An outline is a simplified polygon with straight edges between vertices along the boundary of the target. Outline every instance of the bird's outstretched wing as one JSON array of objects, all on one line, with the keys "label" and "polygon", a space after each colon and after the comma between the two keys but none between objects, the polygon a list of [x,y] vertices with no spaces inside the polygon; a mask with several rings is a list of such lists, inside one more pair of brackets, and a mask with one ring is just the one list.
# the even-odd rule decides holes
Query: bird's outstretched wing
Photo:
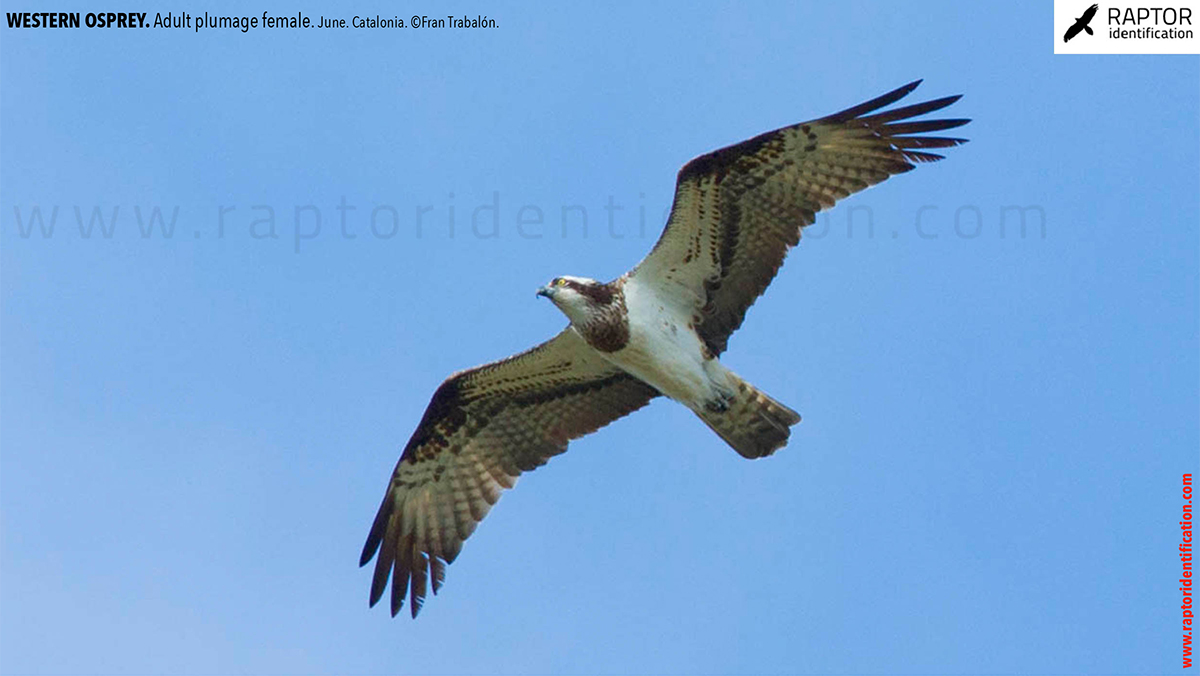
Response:
[{"label": "bird's outstretched wing", "polygon": [[963,144],[965,139],[923,135],[965,125],[967,119],[913,120],[909,119],[947,107],[961,97],[954,96],[879,112],[917,88],[919,80],[874,99],[832,115],[768,132],[743,142],[693,159],[679,171],[672,210],[664,231],[651,253],[629,274],[629,283],[654,285],[657,290],[695,308],[695,328],[713,355],[724,352],[729,337],[741,324],[747,310],[764,291],[777,272],[790,248],[798,243],[801,228],[814,222],[815,213],[841,199],[896,174],[914,169],[914,163],[940,160],[943,156],[926,151]]},{"label": "bird's outstretched wing", "polygon": [[395,469],[361,555],[360,566],[377,556],[369,603],[375,605],[392,579],[391,614],[396,615],[408,594],[413,618],[425,599],[427,580],[436,594],[444,577],[444,565],[455,560],[463,543],[506,488],[511,488],[520,473],[536,468],[566,449],[570,440],[589,433],[647,404],[658,392],[654,388],[608,364],[569,327],[554,338],[526,352],[451,376],[438,388]]}]

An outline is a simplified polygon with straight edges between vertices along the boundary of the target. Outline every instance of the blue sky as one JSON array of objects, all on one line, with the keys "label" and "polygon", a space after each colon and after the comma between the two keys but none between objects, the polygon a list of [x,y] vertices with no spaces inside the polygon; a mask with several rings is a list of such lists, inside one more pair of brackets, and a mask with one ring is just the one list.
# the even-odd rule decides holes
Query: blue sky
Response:
[{"label": "blue sky", "polygon": [[[0,31],[0,671],[11,673],[1180,673],[1179,477],[1198,468],[1200,65],[1198,57],[1052,56],[1051,4],[787,3],[756,8],[699,2],[667,8],[571,3],[406,8],[399,14],[489,14],[499,25],[492,31]],[[436,385],[450,372],[517,352],[555,333],[566,320],[532,292],[558,273],[613,278],[640,260],[658,235],[677,169],[695,154],[846,107],[921,77],[914,100],[964,93],[950,114],[973,118],[966,147],[843,202],[813,227],[735,338],[725,363],[805,416],[787,448],[767,460],[745,462],[682,407],[664,400],[583,440],[508,492],[470,540],[416,623],[366,606],[370,572],[355,563],[391,469]],[[330,16],[395,12],[380,6],[301,2],[258,9]],[[30,210],[58,207],[53,234],[27,229]],[[113,231],[82,236],[74,209],[86,220],[97,206]],[[175,229],[138,230],[157,207]],[[239,5],[216,3],[177,9],[241,14]],[[63,2],[56,11],[95,11],[90,4]]]}]

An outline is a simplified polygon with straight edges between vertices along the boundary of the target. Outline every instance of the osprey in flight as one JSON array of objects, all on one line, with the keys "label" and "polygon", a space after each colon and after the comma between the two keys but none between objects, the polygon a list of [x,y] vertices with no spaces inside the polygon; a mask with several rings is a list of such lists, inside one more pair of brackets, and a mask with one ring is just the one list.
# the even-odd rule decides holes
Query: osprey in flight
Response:
[{"label": "osprey in flight", "polygon": [[573,276],[557,277],[538,291],[569,317],[570,325],[553,338],[521,354],[452,375],[439,386],[397,464],[361,554],[360,566],[377,556],[370,593],[371,606],[381,598],[391,578],[391,613],[396,615],[408,595],[412,617],[417,617],[430,582],[435,595],[444,580],[444,570],[504,490],[513,486],[518,476],[566,450],[569,441],[594,431],[664,395],[688,407],[735,451],[747,458],[766,457],[784,445],[801,416],[730,371],[718,359],[752,303],[765,291],[805,226],[841,198],[942,156],[927,150],[964,144],[964,139],[924,135],[965,125],[968,119],[910,120],[953,104],[959,95],[881,111],[916,89],[920,80],[833,115],[779,129],[691,160],[678,173],[673,205],[665,230],[649,255],[636,268],[609,283]]}]

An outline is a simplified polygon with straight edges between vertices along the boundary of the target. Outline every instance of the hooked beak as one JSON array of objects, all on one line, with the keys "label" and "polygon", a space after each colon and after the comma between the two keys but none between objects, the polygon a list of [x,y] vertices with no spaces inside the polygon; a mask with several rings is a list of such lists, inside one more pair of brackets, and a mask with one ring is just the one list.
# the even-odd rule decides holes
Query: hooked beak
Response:
[{"label": "hooked beak", "polygon": [[536,295],[548,298],[553,298],[554,289],[548,285],[544,285],[537,290]]}]

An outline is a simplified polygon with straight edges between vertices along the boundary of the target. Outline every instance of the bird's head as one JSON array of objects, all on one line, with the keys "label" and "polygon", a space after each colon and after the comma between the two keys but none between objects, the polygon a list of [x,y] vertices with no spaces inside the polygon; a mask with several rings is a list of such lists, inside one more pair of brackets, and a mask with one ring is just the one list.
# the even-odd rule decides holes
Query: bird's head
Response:
[{"label": "bird's head", "polygon": [[537,295],[548,298],[575,324],[582,324],[594,317],[597,311],[613,302],[613,292],[610,285],[592,279],[570,276],[563,276],[555,278],[537,290]]}]

